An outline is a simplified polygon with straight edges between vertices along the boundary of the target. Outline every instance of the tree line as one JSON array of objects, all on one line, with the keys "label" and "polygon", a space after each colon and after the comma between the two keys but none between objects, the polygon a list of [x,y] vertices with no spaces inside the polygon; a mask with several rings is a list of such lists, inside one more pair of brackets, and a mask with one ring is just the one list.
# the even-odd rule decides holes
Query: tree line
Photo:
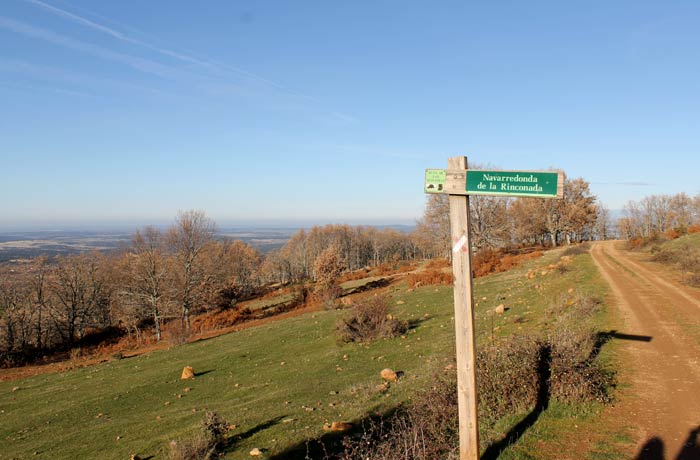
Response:
[{"label": "tree line", "polygon": [[700,194],[693,197],[689,196],[684,192],[672,195],[652,195],[645,197],[639,201],[630,201],[624,206],[622,216],[618,219],[617,228],[620,236],[627,239],[640,238],[649,238],[667,232],[673,231],[680,234],[686,233],[692,227],[700,227]]},{"label": "tree line", "polygon": [[[224,240],[216,237],[216,224],[201,211],[188,211],[179,214],[171,227],[164,230],[149,226],[136,231],[128,247],[109,253],[95,252],[57,257],[52,260],[42,257],[31,260],[24,267],[6,266],[0,272],[0,365],[18,364],[55,351],[71,349],[102,340],[107,336],[128,333],[139,339],[145,331],[157,341],[163,339],[163,323],[175,323],[182,334],[189,334],[192,315],[205,310],[235,308],[239,302],[279,286],[313,281],[337,288],[333,281],[343,272],[387,264],[450,256],[450,240],[447,195],[429,195],[424,215],[412,233],[366,226],[328,225],[298,230],[283,247],[264,255],[250,245],[238,240]],[[600,218],[605,212],[582,179],[566,180],[563,200],[471,196],[473,244],[476,250],[528,245],[558,244],[603,237],[605,232]]]},{"label": "tree line", "polygon": [[[563,198],[557,199],[497,197],[474,195],[470,196],[470,207],[472,231],[472,244],[475,250],[529,246],[557,246],[561,244],[597,239],[608,239],[611,235],[610,213],[596,198],[590,191],[589,183],[581,178],[571,179],[565,178]],[[422,253],[434,257],[449,257],[450,251],[449,205],[447,195],[429,195],[424,216],[417,224],[416,235],[417,244]]]}]

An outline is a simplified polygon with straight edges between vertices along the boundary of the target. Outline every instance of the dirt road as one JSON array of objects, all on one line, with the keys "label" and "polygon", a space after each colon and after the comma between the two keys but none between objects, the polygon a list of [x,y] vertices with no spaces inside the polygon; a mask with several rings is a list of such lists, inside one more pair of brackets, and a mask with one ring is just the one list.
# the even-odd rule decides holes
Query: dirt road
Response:
[{"label": "dirt road", "polygon": [[622,322],[620,329],[612,336],[623,343],[623,357],[630,365],[623,369],[622,381],[631,384],[620,390],[620,402],[615,409],[621,423],[633,427],[638,443],[634,458],[641,460],[683,460],[700,459],[698,432],[700,425],[700,296],[698,292],[675,281],[667,270],[619,248],[620,242],[599,242],[592,247],[592,254],[595,262],[612,289],[614,303],[619,309]]}]

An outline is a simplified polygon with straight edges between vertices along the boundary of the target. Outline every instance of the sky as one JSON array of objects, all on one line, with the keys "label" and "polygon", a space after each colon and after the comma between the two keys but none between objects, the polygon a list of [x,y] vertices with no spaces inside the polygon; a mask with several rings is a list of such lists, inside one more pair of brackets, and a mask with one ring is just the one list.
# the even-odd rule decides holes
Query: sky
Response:
[{"label": "sky", "polygon": [[445,168],[448,157],[465,155],[469,162],[509,170],[563,169],[570,177],[584,177],[601,203],[614,210],[650,194],[700,193],[700,1],[576,1],[422,2],[377,0],[344,2],[300,1],[53,0],[1,0],[0,13],[0,229],[159,223],[171,221],[179,210],[200,209],[222,226],[339,222],[389,224],[412,223],[424,208],[423,177],[425,168]]}]

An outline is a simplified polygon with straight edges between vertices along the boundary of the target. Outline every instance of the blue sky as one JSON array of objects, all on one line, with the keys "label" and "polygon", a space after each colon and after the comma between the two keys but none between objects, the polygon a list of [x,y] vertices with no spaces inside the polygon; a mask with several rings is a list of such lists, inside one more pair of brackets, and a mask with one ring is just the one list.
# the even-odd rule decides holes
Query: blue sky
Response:
[{"label": "blue sky", "polygon": [[446,2],[371,1],[365,2],[156,1],[4,0],[0,4],[0,227],[167,222],[181,209],[202,209],[222,225],[305,222],[410,223],[423,212],[423,169],[445,167],[447,156],[466,155],[472,161],[508,169],[562,168],[571,176],[589,180],[593,192],[612,210],[651,193],[700,193],[700,77],[700,3],[696,1]]}]

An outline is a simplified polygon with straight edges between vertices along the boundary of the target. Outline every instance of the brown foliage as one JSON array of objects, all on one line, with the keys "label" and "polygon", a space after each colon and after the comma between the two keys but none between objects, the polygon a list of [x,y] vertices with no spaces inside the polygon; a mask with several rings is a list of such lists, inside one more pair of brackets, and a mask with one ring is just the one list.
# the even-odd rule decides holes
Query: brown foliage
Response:
[{"label": "brown foliage", "polygon": [[359,438],[347,438],[343,441],[344,451],[337,457],[341,460],[370,459],[385,460],[427,460],[455,458],[458,447],[457,397],[456,380],[454,375],[445,376],[437,375],[432,387],[419,393],[411,406],[401,410],[384,419],[367,421]]},{"label": "brown foliage", "polygon": [[503,250],[495,250],[487,248],[478,252],[473,258],[473,270],[475,278],[493,273],[498,273],[509,270],[518,266],[524,261],[533,260],[542,256],[543,252],[539,250],[523,253],[514,253]]},{"label": "brown foliage", "polygon": [[366,278],[370,276],[370,270],[365,268],[354,271],[345,273],[341,276],[340,281],[342,283],[344,282],[358,280]]},{"label": "brown foliage", "polygon": [[200,432],[193,437],[184,441],[171,441],[169,444],[169,460],[206,460],[217,458],[217,450],[223,441],[229,425],[215,412],[211,411],[207,411],[200,425]]},{"label": "brown foliage", "polygon": [[450,260],[443,258],[438,258],[428,261],[428,262],[425,267],[427,269],[439,269],[444,268],[451,267],[451,263]]},{"label": "brown foliage", "polygon": [[389,305],[386,298],[381,296],[371,297],[362,302],[356,304],[347,315],[339,319],[336,325],[336,330],[339,341],[343,343],[354,342],[369,342],[378,338],[390,338],[405,333],[408,328],[408,324],[392,317],[389,313]]},{"label": "brown foliage", "polygon": [[440,269],[432,269],[430,270],[426,270],[416,273],[411,274],[406,277],[406,282],[409,288],[413,289],[420,286],[437,285],[452,285],[454,278],[452,273],[444,271]]}]

